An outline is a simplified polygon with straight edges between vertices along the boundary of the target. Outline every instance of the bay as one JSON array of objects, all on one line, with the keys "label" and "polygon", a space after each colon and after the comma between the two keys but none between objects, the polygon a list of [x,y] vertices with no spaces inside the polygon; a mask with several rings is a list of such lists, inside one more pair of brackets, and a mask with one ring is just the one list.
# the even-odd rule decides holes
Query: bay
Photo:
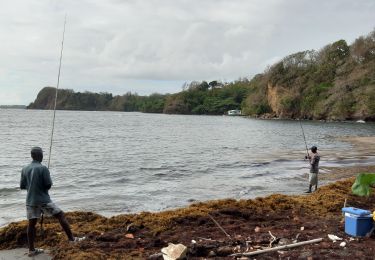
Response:
[{"label": "bay", "polygon": [[[56,121],[51,156],[49,152],[49,143],[51,135],[52,111],[36,110],[0,109],[0,141],[1,145],[0,166],[0,226],[19,219],[25,219],[25,192],[18,189],[21,168],[31,161],[29,149],[33,146],[42,146],[45,152],[43,164],[51,157],[50,171],[54,184],[50,192],[52,199],[65,211],[81,210],[94,212],[108,216],[116,214],[145,211],[159,211],[188,205],[193,201],[202,201],[225,198],[251,198],[273,193],[298,194],[306,189],[307,181],[308,163],[303,159],[306,152],[299,121],[283,120],[263,120],[241,117],[173,115],[116,112],[56,111]],[[371,123],[302,121],[308,146],[317,145],[322,157],[321,166],[323,174],[326,167],[374,164],[375,161],[371,151],[357,150],[342,137],[375,135],[375,124]]]}]

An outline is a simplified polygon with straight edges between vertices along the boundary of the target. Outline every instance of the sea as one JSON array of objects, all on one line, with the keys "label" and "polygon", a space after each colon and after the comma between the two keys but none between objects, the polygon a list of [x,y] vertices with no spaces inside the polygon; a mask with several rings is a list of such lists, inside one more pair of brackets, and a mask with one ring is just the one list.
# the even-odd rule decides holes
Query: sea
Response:
[{"label": "sea", "polygon": [[[56,111],[54,131],[52,136],[53,110],[0,109],[0,226],[26,218],[25,205],[26,192],[19,189],[21,168],[31,162],[30,149],[34,146],[41,146],[44,151],[44,165],[51,163],[49,167],[53,183],[50,193],[51,199],[65,211],[90,211],[107,216],[145,211],[154,212],[186,206],[194,202],[228,198],[245,199],[277,193],[286,194],[299,194],[307,189],[307,173],[309,169],[308,162],[304,158],[306,151],[302,128],[305,135],[307,146],[317,145],[321,156],[321,170],[323,175],[330,167],[353,166],[375,164],[375,155],[363,150],[359,151],[344,138],[356,136],[375,136],[375,124],[371,123],[274,120],[264,120],[245,117],[151,114],[132,112],[64,111]],[[53,144],[50,149],[51,135]]]}]

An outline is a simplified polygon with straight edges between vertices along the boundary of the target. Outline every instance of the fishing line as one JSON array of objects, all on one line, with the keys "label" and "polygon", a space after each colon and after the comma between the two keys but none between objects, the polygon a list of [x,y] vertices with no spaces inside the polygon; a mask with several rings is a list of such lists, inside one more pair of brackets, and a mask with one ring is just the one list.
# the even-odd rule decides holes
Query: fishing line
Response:
[{"label": "fishing line", "polygon": [[48,166],[46,167],[50,168],[50,162],[52,149],[53,137],[55,125],[56,110],[57,102],[58,90],[60,81],[61,69],[62,59],[63,55],[64,41],[67,16],[66,14],[65,16],[64,25],[62,37],[61,48],[60,54],[59,65],[57,81],[55,96],[53,112],[52,124],[51,131],[50,140],[49,151]]},{"label": "fishing line", "polygon": [[[47,167],[49,170],[50,166],[50,163],[52,148],[54,130],[55,126],[56,110],[57,103],[58,91],[60,81],[61,69],[62,60],[64,43],[67,15],[65,15],[63,31],[62,38],[60,56],[59,62],[59,66],[57,80],[55,95],[54,103],[53,112],[52,124],[50,137],[49,152],[48,163]],[[40,223],[41,229],[41,236],[44,237],[44,229],[43,227],[44,215],[42,212],[41,217]]]},{"label": "fishing line", "polygon": [[305,136],[303,127],[301,121],[298,122],[300,122],[300,126],[302,131],[304,141],[306,149],[307,156],[309,156],[307,144]]}]

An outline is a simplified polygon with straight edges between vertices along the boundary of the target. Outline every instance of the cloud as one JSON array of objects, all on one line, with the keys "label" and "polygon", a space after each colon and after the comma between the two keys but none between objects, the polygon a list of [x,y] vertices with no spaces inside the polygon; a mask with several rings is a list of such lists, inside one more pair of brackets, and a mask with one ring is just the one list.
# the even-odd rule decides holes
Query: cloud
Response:
[{"label": "cloud", "polygon": [[200,1],[182,0],[112,0],[108,1],[88,0],[75,1],[71,0],[32,0],[26,1],[14,0],[3,5],[0,11],[0,86],[1,92],[13,93],[0,95],[0,105],[9,102],[27,104],[35,98],[37,93],[43,86],[56,84],[62,30],[64,15],[68,14],[61,80],[61,87],[73,89],[77,91],[102,91],[123,93],[130,91],[146,94],[154,92],[167,92],[180,91],[183,81],[223,79],[231,80],[241,77],[250,76],[263,71],[268,64],[291,53],[307,49],[317,49],[331,42],[342,38],[352,42],[357,37],[371,31],[374,26],[373,16],[375,4],[372,0],[353,1],[345,0],[318,1],[296,0],[271,0],[267,1],[255,0],[204,0]]}]

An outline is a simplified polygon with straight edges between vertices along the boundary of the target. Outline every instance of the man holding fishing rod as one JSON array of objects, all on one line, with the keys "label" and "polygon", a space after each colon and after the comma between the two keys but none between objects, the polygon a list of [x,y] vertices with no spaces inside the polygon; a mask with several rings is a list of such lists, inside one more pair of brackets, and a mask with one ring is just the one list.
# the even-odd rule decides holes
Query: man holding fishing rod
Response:
[{"label": "man holding fishing rod", "polygon": [[306,154],[305,159],[309,159],[310,166],[309,181],[309,190],[304,193],[311,193],[312,191],[312,186],[315,186],[315,191],[317,190],[318,184],[318,180],[319,166],[320,156],[317,152],[317,146],[313,146],[309,149],[311,150],[311,154],[309,154],[305,135],[303,127],[301,122],[300,120],[300,125],[306,149]]},{"label": "man holding fishing rod", "polygon": [[20,188],[27,190],[26,203],[26,209],[28,221],[27,235],[29,248],[28,256],[32,257],[38,254],[43,253],[43,249],[35,248],[34,245],[36,231],[35,227],[39,218],[40,218],[42,214],[51,215],[56,218],[57,218],[61,226],[65,232],[69,240],[75,242],[81,241],[83,238],[74,237],[71,231],[69,224],[66,219],[62,210],[55,204],[51,200],[48,192],[52,185],[52,182],[48,168],[41,164],[43,157],[43,150],[39,147],[33,147],[31,150],[31,156],[33,160],[31,163],[23,168],[21,173]]},{"label": "man holding fishing rod", "polygon": [[320,156],[317,151],[317,147],[316,146],[312,146],[310,150],[311,150],[311,154],[306,155],[305,158],[305,159],[309,159],[310,166],[309,181],[309,190],[305,192],[307,193],[311,193],[312,191],[312,187],[315,186],[315,191],[317,190],[318,184],[318,180],[319,166]]}]

